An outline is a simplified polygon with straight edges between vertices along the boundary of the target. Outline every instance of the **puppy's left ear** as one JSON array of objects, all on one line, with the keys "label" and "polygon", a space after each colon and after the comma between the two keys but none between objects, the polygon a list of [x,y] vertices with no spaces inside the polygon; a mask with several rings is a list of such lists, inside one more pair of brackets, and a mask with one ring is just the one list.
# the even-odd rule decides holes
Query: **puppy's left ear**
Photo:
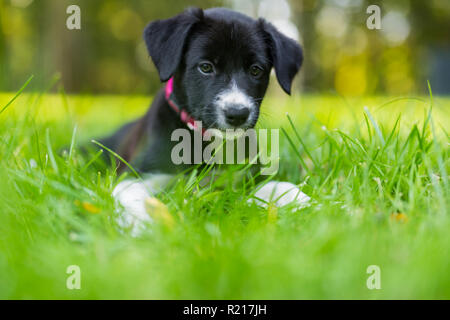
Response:
[{"label": "puppy's left ear", "polygon": [[267,41],[269,46],[269,50],[277,78],[280,85],[287,94],[291,93],[292,80],[299,70],[303,61],[303,55],[301,47],[292,39],[287,37],[277,30],[274,26],[263,19],[259,19],[260,24],[267,37]]},{"label": "puppy's left ear", "polygon": [[149,53],[159,73],[160,78],[162,82],[167,81],[175,73],[182,58],[183,51],[190,31],[195,24],[203,19],[203,10],[198,8],[191,8],[176,16],[165,20],[158,20],[150,23],[144,30],[144,39]]}]

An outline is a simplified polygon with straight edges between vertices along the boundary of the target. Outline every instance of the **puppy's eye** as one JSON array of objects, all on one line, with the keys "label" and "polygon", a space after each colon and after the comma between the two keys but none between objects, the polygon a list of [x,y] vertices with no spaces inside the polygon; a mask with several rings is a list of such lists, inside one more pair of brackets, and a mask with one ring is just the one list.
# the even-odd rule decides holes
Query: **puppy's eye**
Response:
[{"label": "puppy's eye", "polygon": [[208,75],[214,73],[214,66],[210,63],[208,62],[204,62],[200,64],[198,68],[201,73]]},{"label": "puppy's eye", "polygon": [[250,73],[253,77],[258,78],[262,75],[263,71],[263,69],[257,65],[252,65],[250,68]]}]

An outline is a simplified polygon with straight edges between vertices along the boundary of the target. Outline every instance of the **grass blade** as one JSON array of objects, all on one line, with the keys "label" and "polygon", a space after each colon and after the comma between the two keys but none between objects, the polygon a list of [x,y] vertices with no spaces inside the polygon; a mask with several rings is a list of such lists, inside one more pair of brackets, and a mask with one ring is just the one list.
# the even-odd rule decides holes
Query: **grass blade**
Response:
[{"label": "grass blade", "polygon": [[0,110],[0,115],[18,98],[23,91],[28,85],[31,81],[33,79],[34,75],[31,75],[25,83],[19,90],[13,98]]},{"label": "grass blade", "polygon": [[365,106],[364,109],[365,115],[366,113],[368,117],[374,127],[375,130],[383,146],[385,145],[385,141],[382,133],[378,125],[375,120],[372,116],[370,112],[369,111],[368,107]]},{"label": "grass blade", "polygon": [[95,140],[92,140],[91,142],[103,148],[125,164],[133,173],[137,178],[142,179],[141,177],[129,163],[118,154],[112,150],[105,146],[99,142]]},{"label": "grass blade", "polygon": [[286,115],[291,126],[298,140],[301,144],[305,152],[310,158],[316,167],[319,167],[318,163],[309,151],[305,144],[298,133],[295,127],[291,118],[287,112]]}]

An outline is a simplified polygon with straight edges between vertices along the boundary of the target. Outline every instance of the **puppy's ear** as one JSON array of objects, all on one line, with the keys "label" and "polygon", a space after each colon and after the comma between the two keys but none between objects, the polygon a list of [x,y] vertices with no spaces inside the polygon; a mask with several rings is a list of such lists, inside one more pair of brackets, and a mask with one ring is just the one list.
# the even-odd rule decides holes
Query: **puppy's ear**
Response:
[{"label": "puppy's ear", "polygon": [[277,30],[274,26],[263,19],[259,19],[259,22],[263,29],[267,38],[267,41],[272,61],[278,81],[283,90],[290,95],[292,80],[299,70],[303,61],[303,55],[301,47],[292,39],[287,37]]},{"label": "puppy's ear", "polygon": [[165,20],[158,20],[150,23],[144,30],[144,38],[149,53],[159,73],[160,78],[162,82],[167,81],[175,72],[181,60],[185,44],[192,26],[203,19],[203,10],[198,8],[191,8],[176,16]]}]

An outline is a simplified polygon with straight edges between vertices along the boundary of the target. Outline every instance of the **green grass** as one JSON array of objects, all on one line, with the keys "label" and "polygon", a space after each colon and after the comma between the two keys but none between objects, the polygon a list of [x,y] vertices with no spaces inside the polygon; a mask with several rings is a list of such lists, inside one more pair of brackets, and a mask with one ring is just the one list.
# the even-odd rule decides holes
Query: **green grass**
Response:
[{"label": "green grass", "polygon": [[[21,95],[12,103],[8,104],[15,94],[0,94],[0,150],[0,299],[90,298],[147,299],[318,299],[352,298],[367,299],[450,298],[450,230],[448,174],[450,168],[448,135],[450,99],[437,97],[406,98],[378,97],[348,100],[330,96],[270,97],[265,101],[260,127],[282,127],[280,171],[275,179],[301,184],[303,191],[312,197],[312,205],[297,212],[281,209],[268,210],[245,204],[252,188],[243,184],[232,185],[229,170],[213,185],[199,189],[195,180],[183,179],[157,198],[166,204],[174,221],[173,226],[157,221],[138,239],[117,227],[111,193],[119,178],[112,167],[97,171],[91,157],[84,160],[78,153],[77,145],[111,131],[121,123],[142,113],[148,105],[148,97],[104,96],[67,96],[63,93],[52,95],[35,93]],[[66,269],[70,264],[81,267],[81,290],[68,290]],[[366,286],[368,265],[378,265],[381,269],[381,290],[369,290]],[[59,155],[57,149],[72,144],[69,154]]]}]

